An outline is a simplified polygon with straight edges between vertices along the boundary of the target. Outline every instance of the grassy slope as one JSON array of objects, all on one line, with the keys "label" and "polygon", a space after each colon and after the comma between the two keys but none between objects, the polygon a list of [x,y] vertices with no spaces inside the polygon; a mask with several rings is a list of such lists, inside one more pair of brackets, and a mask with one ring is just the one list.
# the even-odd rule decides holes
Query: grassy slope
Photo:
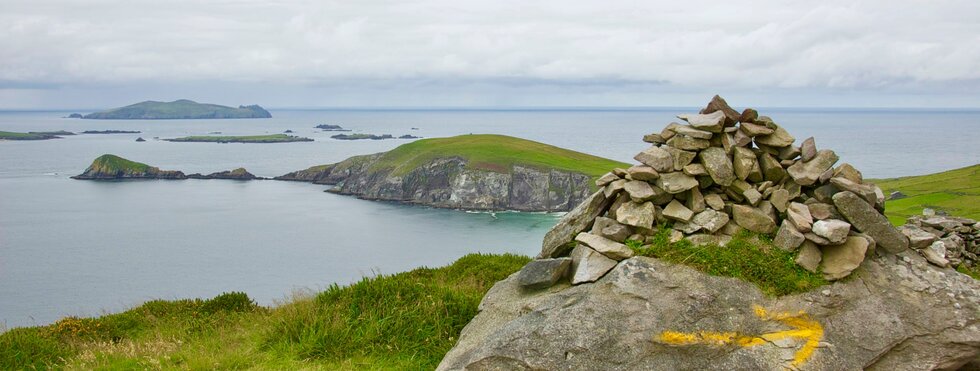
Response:
[{"label": "grassy slope", "polygon": [[203,104],[188,100],[178,100],[171,102],[147,101],[123,107],[116,108],[91,114],[97,118],[108,117],[132,117],[136,118],[140,117],[149,116],[159,118],[205,117],[215,114],[226,117],[250,117],[255,114],[249,109],[238,108],[212,104]]},{"label": "grassy slope", "polygon": [[939,210],[944,210],[952,215],[976,219],[980,219],[980,164],[967,167],[934,174],[868,181],[879,185],[885,192],[886,196],[894,191],[900,191],[910,197],[902,199],[886,201],[886,214],[892,223],[898,225],[904,224],[906,218],[912,215],[921,214],[923,208],[927,207]]},{"label": "grassy slope", "polygon": [[152,167],[146,164],[125,159],[115,155],[109,154],[105,154],[95,159],[91,165],[90,169],[101,173],[112,174],[120,171],[134,173],[141,173],[151,169]]},{"label": "grassy slope", "polygon": [[268,135],[240,136],[192,136],[170,139],[170,141],[181,142],[238,142],[243,143],[256,142],[260,143],[279,142],[310,141],[308,140],[310,139],[301,137],[284,134],[272,134]]},{"label": "grassy slope", "polygon": [[386,153],[370,170],[393,168],[395,174],[403,174],[433,159],[458,156],[467,159],[470,168],[501,172],[509,172],[512,165],[517,164],[540,168],[552,168],[581,173],[597,177],[617,167],[629,167],[627,164],[524,139],[500,135],[480,134],[482,135],[463,135],[454,137],[423,139],[400,146]]}]

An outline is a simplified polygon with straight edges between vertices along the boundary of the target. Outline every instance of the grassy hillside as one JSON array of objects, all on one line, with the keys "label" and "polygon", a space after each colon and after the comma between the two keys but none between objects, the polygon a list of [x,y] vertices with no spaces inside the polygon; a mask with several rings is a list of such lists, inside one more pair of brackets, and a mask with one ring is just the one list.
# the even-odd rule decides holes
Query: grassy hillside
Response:
[{"label": "grassy hillside", "polygon": [[82,117],[88,119],[199,119],[222,118],[267,118],[271,116],[267,111],[257,105],[249,106],[241,106],[237,108],[212,104],[202,104],[187,99],[170,102],[146,101],[127,106],[89,114]]},{"label": "grassy hillside", "polygon": [[174,142],[202,142],[225,143],[274,143],[297,142],[304,142],[313,141],[313,139],[285,134],[273,134],[269,135],[239,136],[191,136],[164,140]]},{"label": "grassy hillside", "polygon": [[253,369],[433,369],[455,342],[461,330],[477,312],[477,307],[483,295],[497,281],[520,269],[530,259],[514,255],[474,255],[466,255],[451,265],[436,269],[422,268],[400,274],[368,278],[347,287],[334,286],[312,297],[302,297],[275,308],[258,307],[243,293],[230,293],[206,300],[151,301],[125,312],[94,318],[65,318],[49,326],[14,329],[0,335],[0,370],[58,368],[81,369]]},{"label": "grassy hillside", "polygon": [[552,168],[581,173],[597,177],[617,167],[629,167],[627,164],[524,139],[501,135],[480,134],[482,135],[463,135],[454,137],[423,139],[400,146],[386,153],[370,170],[393,168],[396,175],[405,174],[418,166],[436,158],[461,157],[468,160],[468,167],[473,168],[504,173],[509,172],[512,165],[517,164],[540,168]]},{"label": "grassy hillside", "polygon": [[886,214],[892,223],[898,225],[904,224],[907,217],[914,215],[921,214],[923,208],[932,208],[936,210],[943,210],[952,215],[976,219],[980,219],[980,164],[967,167],[934,174],[868,181],[878,184],[885,192],[886,198],[892,191],[900,191],[909,197],[902,199],[886,201]]},{"label": "grassy hillside", "polygon": [[152,168],[152,167],[146,164],[129,160],[112,154],[105,154],[95,159],[87,172],[90,170],[99,173],[112,174],[121,172],[132,173],[139,173],[146,172]]}]

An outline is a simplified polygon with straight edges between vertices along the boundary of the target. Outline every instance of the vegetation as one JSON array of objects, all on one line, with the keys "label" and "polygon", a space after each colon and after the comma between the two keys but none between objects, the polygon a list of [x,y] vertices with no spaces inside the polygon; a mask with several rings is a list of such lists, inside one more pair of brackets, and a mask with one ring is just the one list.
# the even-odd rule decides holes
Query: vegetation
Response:
[{"label": "vegetation", "polygon": [[627,241],[627,245],[631,247],[638,255],[655,257],[669,263],[684,264],[711,275],[737,278],[755,284],[766,294],[772,296],[779,296],[807,291],[828,283],[821,275],[807,271],[794,262],[796,253],[787,252],[772,245],[770,237],[763,235],[756,235],[743,231],[723,247],[715,244],[695,246],[686,239],[675,243],[669,243],[670,228],[661,228],[656,234],[652,243],[644,245],[636,241]]},{"label": "vegetation", "polygon": [[86,172],[94,172],[106,174],[125,173],[142,173],[150,171],[155,168],[146,164],[129,160],[112,154],[105,154],[95,159],[89,168]]},{"label": "vegetation", "polygon": [[455,342],[462,328],[475,316],[479,302],[491,285],[521,268],[530,258],[513,255],[487,255],[471,254],[463,257],[451,265],[438,269],[422,268],[405,273],[368,278],[347,287],[334,286],[313,297],[300,297],[278,307],[268,308],[257,306],[243,293],[230,293],[206,300],[151,301],[125,312],[94,318],[67,317],[49,326],[13,329],[0,335],[0,369],[60,368],[81,369],[213,369],[217,368],[298,369],[433,369]]},{"label": "vegetation", "polygon": [[164,140],[174,142],[202,142],[225,143],[274,143],[297,142],[308,142],[314,139],[284,134],[273,134],[269,135],[241,136],[191,136]]},{"label": "vegetation", "polygon": [[61,138],[57,135],[74,135],[72,134],[59,134],[40,132],[32,132],[26,133],[14,132],[0,131],[0,140],[39,140],[54,139]]},{"label": "vegetation", "polygon": [[551,168],[582,173],[596,178],[616,167],[627,168],[628,164],[590,155],[524,139],[501,135],[464,135],[453,137],[423,139],[402,145],[386,153],[371,167],[372,171],[388,168],[394,169],[393,174],[402,175],[423,164],[438,158],[461,157],[468,161],[467,166],[471,168],[502,173],[508,173],[514,164],[546,169]]},{"label": "vegetation", "polygon": [[82,117],[88,119],[221,119],[244,118],[270,118],[271,114],[258,105],[242,106],[236,108],[212,104],[203,104],[184,99],[170,102],[147,101],[127,106],[89,114]]},{"label": "vegetation", "polygon": [[882,188],[887,196],[894,191],[899,191],[909,197],[893,200],[888,200],[885,205],[886,215],[893,224],[902,225],[909,216],[921,214],[924,207],[945,211],[952,215],[980,220],[980,164],[967,167],[934,174],[878,180],[867,180]]}]

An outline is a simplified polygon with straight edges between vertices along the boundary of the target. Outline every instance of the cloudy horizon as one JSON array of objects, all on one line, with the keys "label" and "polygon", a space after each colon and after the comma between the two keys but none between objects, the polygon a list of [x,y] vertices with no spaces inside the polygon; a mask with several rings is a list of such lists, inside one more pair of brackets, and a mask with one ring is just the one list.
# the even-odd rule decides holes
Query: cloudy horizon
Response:
[{"label": "cloudy horizon", "polygon": [[706,1],[658,3],[560,1],[463,3],[441,0],[403,2],[275,1],[133,1],[7,0],[0,9],[0,109],[110,108],[140,101],[185,99],[231,105],[258,104],[268,107],[401,107],[698,106],[717,93],[736,103],[773,107],[980,107],[980,49],[968,45],[980,45],[980,2],[939,1],[897,5],[886,1],[843,2],[761,1],[719,4]]}]

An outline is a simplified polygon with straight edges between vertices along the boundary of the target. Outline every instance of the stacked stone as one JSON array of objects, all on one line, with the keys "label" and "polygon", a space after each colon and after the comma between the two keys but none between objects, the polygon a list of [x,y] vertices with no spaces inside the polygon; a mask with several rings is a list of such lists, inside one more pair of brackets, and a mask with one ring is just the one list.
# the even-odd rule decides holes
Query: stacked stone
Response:
[{"label": "stacked stone", "polygon": [[908,248],[908,238],[891,225],[883,214],[885,197],[879,186],[864,183],[861,172],[845,162],[835,167],[839,159],[831,149],[818,149],[812,136],[796,146],[794,137],[771,119],[750,108],[739,113],[716,95],[700,113],[676,116],[685,123],[670,123],[661,132],[647,135],[642,139],[653,145],[634,157],[640,163],[627,169],[615,169],[597,180],[598,191],[569,213],[546,235],[539,259],[522,272],[522,284],[535,287],[550,286],[547,281],[535,281],[532,277],[561,277],[530,273],[568,266],[572,284],[596,281],[621,260],[632,257],[632,250],[623,243],[627,240],[649,242],[658,225],[672,225],[672,242],[687,237],[695,244],[716,243],[723,246],[742,229],[764,234],[775,233],[774,244],[785,251],[798,251],[796,262],[805,269],[823,274],[830,281],[846,277],[878,246],[890,253],[898,253]]},{"label": "stacked stone", "polygon": [[929,209],[925,209],[923,214],[910,217],[905,225],[898,228],[910,241],[910,247],[917,251],[931,263],[941,267],[956,267],[962,265],[968,268],[975,268],[980,261],[980,223],[972,219],[939,215]]}]

